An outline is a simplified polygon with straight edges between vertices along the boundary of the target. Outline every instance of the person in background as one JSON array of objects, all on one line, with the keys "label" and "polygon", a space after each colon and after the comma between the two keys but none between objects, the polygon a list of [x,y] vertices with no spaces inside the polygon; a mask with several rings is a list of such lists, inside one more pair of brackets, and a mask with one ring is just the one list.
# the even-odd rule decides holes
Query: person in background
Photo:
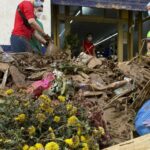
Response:
[{"label": "person in background", "polygon": [[147,44],[147,56],[150,56],[150,30],[147,34],[147,40],[146,38]]},{"label": "person in background", "polygon": [[93,35],[90,33],[88,33],[85,40],[83,42],[83,49],[86,54],[95,56],[95,47],[92,41],[93,39]]},{"label": "person in background", "polygon": [[[50,38],[39,25],[35,19],[34,11],[34,7],[37,7],[42,5],[43,4],[43,0],[22,0],[22,1],[18,6],[16,12],[15,20],[14,24],[14,28],[12,32],[11,39],[10,37],[11,45],[11,50],[14,52],[21,52],[32,51],[32,48],[29,42],[32,36],[34,35],[37,40],[41,43],[45,45],[48,45],[48,43],[50,40]],[[38,34],[37,33],[37,32],[41,34],[40,35]]]},{"label": "person in background", "polygon": [[107,43],[106,45],[109,45],[105,47],[104,51],[102,53],[103,57],[108,58],[106,59],[110,59],[112,54],[113,54],[113,50],[112,46],[111,46]]},{"label": "person in background", "polygon": [[[38,39],[37,41],[37,37],[36,39],[34,35],[32,35],[30,42],[31,45],[34,51],[35,52],[41,54],[42,54],[42,45]],[[34,9],[35,11],[34,10],[35,16],[36,22],[38,23],[40,27],[44,30],[42,22],[39,20],[41,18],[43,11],[43,5],[42,5],[38,7],[34,7],[36,8]],[[40,34],[39,32],[38,34]]]},{"label": "person in background", "polygon": [[149,17],[150,15],[150,1],[147,5],[148,15]]}]

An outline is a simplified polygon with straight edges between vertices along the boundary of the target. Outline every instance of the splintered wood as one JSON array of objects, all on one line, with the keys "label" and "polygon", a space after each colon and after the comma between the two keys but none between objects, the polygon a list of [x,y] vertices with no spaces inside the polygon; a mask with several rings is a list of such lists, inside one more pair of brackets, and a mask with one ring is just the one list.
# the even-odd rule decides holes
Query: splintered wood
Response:
[{"label": "splintered wood", "polygon": [[141,88],[143,88],[145,85],[150,79],[150,62],[149,58],[143,56],[142,58],[142,62],[140,64],[138,61],[139,59],[137,58],[131,61],[132,62],[127,62],[119,63],[118,66],[121,71],[127,76],[131,77],[136,83]]},{"label": "splintered wood", "polygon": [[8,71],[10,66],[8,65],[10,64],[4,63],[0,63],[0,71],[2,71],[4,75],[3,74],[1,85],[0,83],[0,88],[3,89],[4,89],[7,81],[9,71]]},{"label": "splintered wood", "polygon": [[127,76],[128,76],[133,79],[133,82],[138,85],[139,90],[138,93],[138,94],[132,105],[132,109],[133,107],[136,111],[137,110],[141,107],[144,102],[150,98],[150,58],[145,56],[142,56],[141,59],[142,60],[139,64],[139,60],[138,57],[134,58],[132,61],[119,64],[118,65],[119,69]]},{"label": "splintered wood", "polygon": [[144,105],[145,100],[149,99],[150,97],[150,79],[145,86],[141,91],[136,99],[132,105],[133,108],[137,110],[142,106],[143,103]]},{"label": "splintered wood", "polygon": [[25,75],[21,73],[18,69],[19,68],[14,67],[16,66],[11,66],[10,69],[10,73],[14,82],[18,88],[25,88],[26,87],[25,76]]},{"label": "splintered wood", "polygon": [[109,148],[103,149],[106,150],[150,150],[150,134],[143,136],[129,141],[122,143],[119,144],[115,146],[113,146]]}]

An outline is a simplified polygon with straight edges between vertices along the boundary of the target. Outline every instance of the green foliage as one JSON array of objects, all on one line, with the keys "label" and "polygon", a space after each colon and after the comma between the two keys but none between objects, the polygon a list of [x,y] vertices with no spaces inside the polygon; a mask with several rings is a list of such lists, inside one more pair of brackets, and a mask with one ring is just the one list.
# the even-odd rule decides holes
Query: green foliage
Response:
[{"label": "green foliage", "polygon": [[76,49],[79,45],[79,41],[78,36],[77,34],[73,35],[74,34],[70,34],[65,37],[64,46],[65,44],[64,48],[67,49],[69,47],[72,51],[75,47]]}]

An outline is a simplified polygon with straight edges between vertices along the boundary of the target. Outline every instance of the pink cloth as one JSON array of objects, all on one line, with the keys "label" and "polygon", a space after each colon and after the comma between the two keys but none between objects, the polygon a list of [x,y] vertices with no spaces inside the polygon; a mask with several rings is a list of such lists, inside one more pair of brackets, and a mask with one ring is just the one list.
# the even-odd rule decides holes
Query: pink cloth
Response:
[{"label": "pink cloth", "polygon": [[53,73],[49,73],[47,76],[42,79],[43,80],[36,81],[33,83],[32,84],[27,90],[27,93],[31,94],[35,97],[39,97],[42,93],[43,91],[47,89],[53,85],[53,81],[55,80],[55,77]]}]

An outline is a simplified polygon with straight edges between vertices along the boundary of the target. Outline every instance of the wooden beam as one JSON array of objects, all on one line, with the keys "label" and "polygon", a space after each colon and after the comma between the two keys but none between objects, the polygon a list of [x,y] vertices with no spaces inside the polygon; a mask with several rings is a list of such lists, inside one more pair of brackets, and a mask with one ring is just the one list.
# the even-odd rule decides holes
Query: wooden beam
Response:
[{"label": "wooden beam", "polygon": [[123,61],[123,24],[122,23],[118,23],[118,52],[117,50],[118,54],[117,53],[118,56],[118,61],[121,62]]},{"label": "wooden beam", "polygon": [[[67,36],[70,32],[71,27],[70,26],[70,21],[71,20],[67,19],[65,21],[65,36]],[[65,14],[66,18],[68,18],[70,14],[70,7],[69,6],[65,6]]]},{"label": "wooden beam", "polygon": [[128,11],[126,10],[122,10],[121,13],[121,18],[126,20],[127,18],[128,20],[129,14],[128,16]]},{"label": "wooden beam", "polygon": [[129,11],[128,16],[128,60],[132,59],[133,57],[133,31],[132,27],[133,23],[133,12],[131,11]]},{"label": "wooden beam", "polygon": [[150,134],[147,134],[147,135],[139,137],[140,138],[136,138],[126,142],[118,144],[119,145],[113,146],[109,148],[103,149],[106,150],[149,150],[150,148]]},{"label": "wooden beam", "polygon": [[142,20],[142,12],[139,12],[138,15],[138,50],[139,52],[142,46],[142,35],[143,31],[142,30],[143,26],[142,28],[143,25]]},{"label": "wooden beam", "polygon": [[53,17],[52,15],[53,19],[52,17],[53,22],[52,26],[53,24],[53,27],[54,39],[54,43],[57,47],[59,44],[59,22],[58,18],[59,10],[58,5],[53,5],[52,9],[53,13]]},{"label": "wooden beam", "polygon": [[80,22],[89,22],[104,23],[115,23],[116,24],[120,22],[125,23],[129,20],[127,19],[117,19],[107,18],[96,16],[87,15],[85,16],[75,16],[77,17],[73,16],[68,16],[68,17],[64,15],[60,14],[59,16],[59,20],[63,20],[62,21],[66,20],[70,20],[71,21],[72,20]]}]

